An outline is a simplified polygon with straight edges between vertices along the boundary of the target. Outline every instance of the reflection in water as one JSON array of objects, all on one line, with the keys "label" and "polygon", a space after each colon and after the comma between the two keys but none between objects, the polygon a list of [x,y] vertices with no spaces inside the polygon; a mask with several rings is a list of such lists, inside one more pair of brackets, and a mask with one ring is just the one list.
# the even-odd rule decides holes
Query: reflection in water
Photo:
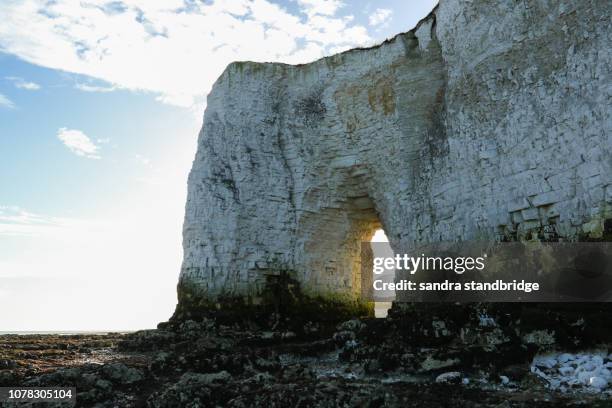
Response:
[{"label": "reflection in water", "polygon": [[[371,242],[383,243],[387,243],[387,245],[372,245],[373,257],[393,257],[394,255],[393,251],[388,243],[388,239],[386,235],[382,229],[378,229],[371,240]],[[388,310],[392,307],[392,302],[375,302],[375,318],[383,318],[387,316]],[[390,297],[395,298],[394,294],[389,293]],[[395,274],[395,270],[391,273]]]}]

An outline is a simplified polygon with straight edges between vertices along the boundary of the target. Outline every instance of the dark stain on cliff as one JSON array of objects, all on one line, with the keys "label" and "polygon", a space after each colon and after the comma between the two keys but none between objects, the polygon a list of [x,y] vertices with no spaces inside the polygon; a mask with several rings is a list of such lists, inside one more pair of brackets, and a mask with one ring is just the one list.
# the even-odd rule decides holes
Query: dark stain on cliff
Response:
[{"label": "dark stain on cliff", "polygon": [[323,88],[319,88],[312,91],[302,98],[295,101],[293,106],[295,115],[301,119],[307,127],[316,127],[324,117],[327,111],[327,108],[322,99],[323,97]]}]

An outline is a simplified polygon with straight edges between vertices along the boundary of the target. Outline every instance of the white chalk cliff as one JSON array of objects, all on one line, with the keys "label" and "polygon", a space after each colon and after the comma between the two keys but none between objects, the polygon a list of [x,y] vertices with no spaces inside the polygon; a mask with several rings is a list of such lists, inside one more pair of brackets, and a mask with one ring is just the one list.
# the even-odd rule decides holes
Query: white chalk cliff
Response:
[{"label": "white chalk cliff", "polygon": [[369,240],[377,228],[383,227],[395,251],[423,242],[481,239],[517,239],[557,235],[566,239],[602,237],[612,215],[611,24],[612,2],[589,0],[442,0],[436,9],[414,29],[372,48],[352,50],[304,65],[242,62],[231,63],[215,84],[208,98],[197,154],[189,177],[184,232],[184,257],[179,286],[179,303],[235,297],[257,304],[266,285],[266,276],[288,271],[306,294],[355,299],[360,291],[360,242]]}]

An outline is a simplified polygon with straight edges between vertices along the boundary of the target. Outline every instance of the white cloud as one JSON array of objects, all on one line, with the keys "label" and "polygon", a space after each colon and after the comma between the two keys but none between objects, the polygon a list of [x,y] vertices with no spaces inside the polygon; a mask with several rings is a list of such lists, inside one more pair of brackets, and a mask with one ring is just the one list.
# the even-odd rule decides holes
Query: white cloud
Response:
[{"label": "white cloud", "polygon": [[135,156],[136,161],[146,167],[152,167],[151,160],[143,155],[137,154]]},{"label": "white cloud", "polygon": [[16,83],[15,86],[21,89],[30,90],[39,90],[41,86],[33,82],[19,82],[21,83]]},{"label": "white cloud", "polygon": [[15,105],[9,98],[4,95],[0,93],[0,107],[11,109],[15,107]]},{"label": "white cloud", "polygon": [[63,128],[59,128],[57,135],[58,139],[62,141],[66,147],[76,154],[85,157],[93,159],[99,159],[100,157],[98,154],[99,147],[85,134],[82,131],[78,130]]},{"label": "white cloud", "polygon": [[86,92],[95,92],[104,93],[111,92],[117,89],[115,86],[97,86],[80,83],[75,84],[76,89]]},{"label": "white cloud", "polygon": [[11,76],[6,77],[4,78],[12,82],[16,88],[27,90],[35,91],[40,89],[42,87],[36,83],[24,80],[23,78]]},{"label": "white cloud", "polygon": [[369,24],[372,26],[377,26],[387,24],[390,19],[392,15],[392,10],[388,9],[378,8],[369,16]]},{"label": "white cloud", "polygon": [[203,2],[132,0],[114,1],[111,6],[106,0],[73,1],[69,0],[22,0],[0,2],[0,13],[3,17],[0,27],[0,51],[15,55],[26,61],[46,67],[84,75],[107,82],[111,88],[82,84],[76,87],[82,90],[102,92],[117,88],[157,93],[160,101],[179,106],[191,106],[202,103],[212,84],[230,62],[237,60],[278,61],[289,63],[305,63],[329,54],[333,49],[360,46],[372,43],[365,27],[354,23],[351,17],[337,14],[344,4],[338,0],[296,0],[301,12],[292,13],[269,0],[242,0]]},{"label": "white cloud", "polygon": [[303,11],[310,16],[315,14],[331,16],[335,15],[340,8],[344,6],[343,2],[339,0],[298,0],[298,4],[301,6]]}]

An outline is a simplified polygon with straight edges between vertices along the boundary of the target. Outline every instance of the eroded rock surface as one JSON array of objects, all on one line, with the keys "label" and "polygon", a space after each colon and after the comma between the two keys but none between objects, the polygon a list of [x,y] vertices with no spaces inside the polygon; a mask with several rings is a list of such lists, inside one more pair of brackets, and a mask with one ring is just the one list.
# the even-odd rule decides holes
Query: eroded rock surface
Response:
[{"label": "eroded rock surface", "polygon": [[516,2],[512,0],[445,0],[414,29],[373,48],[352,50],[304,65],[239,62],[231,64],[216,82],[210,94],[189,183],[184,230],[184,258],[179,286],[179,315],[188,316],[199,308],[226,298],[238,298],[254,305],[265,301],[265,288],[287,274],[303,294],[341,301],[357,300],[361,279],[359,259],[360,242],[369,240],[376,228],[383,226],[395,251],[402,252],[415,243],[477,239],[584,238],[598,239],[612,233],[612,138],[610,114],[610,2],[573,0]]},{"label": "eroded rock surface", "polygon": [[[612,389],[608,382],[612,360],[610,343],[599,343],[596,351],[591,349],[594,338],[587,333],[594,320],[586,318],[577,326],[573,320],[559,321],[560,315],[549,314],[539,319],[531,307],[518,314],[477,305],[453,311],[450,304],[413,310],[414,319],[353,319],[333,325],[316,322],[283,324],[273,328],[245,320],[227,324],[209,318],[166,325],[163,329],[142,331],[130,334],[63,336],[0,336],[0,387],[76,387],[76,407],[147,407],[151,408],[190,407],[432,407],[509,407],[520,408],[569,406],[609,407]],[[533,342],[526,334],[544,330],[557,339],[555,344]],[[567,332],[582,333],[577,342]],[[41,403],[23,403],[18,406],[37,407]],[[2,408],[15,405],[0,402]],[[73,406],[67,403],[48,406]]]}]

